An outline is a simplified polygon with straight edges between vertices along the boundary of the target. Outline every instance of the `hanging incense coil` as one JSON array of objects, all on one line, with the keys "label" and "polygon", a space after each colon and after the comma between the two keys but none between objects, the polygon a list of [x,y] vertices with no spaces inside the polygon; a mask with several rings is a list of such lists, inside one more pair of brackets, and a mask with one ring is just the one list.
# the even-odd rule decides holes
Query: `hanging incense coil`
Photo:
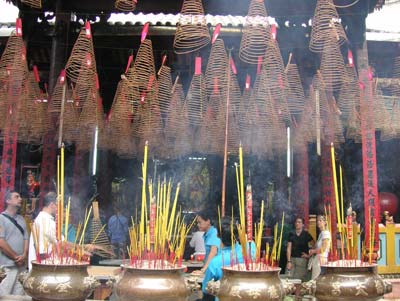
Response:
[{"label": "hanging incense coil", "polygon": [[216,114],[211,108],[207,108],[207,110],[199,129],[197,138],[194,142],[195,146],[195,151],[199,152],[203,154],[223,154],[220,146],[224,144],[223,137],[219,137],[216,132],[216,127],[217,123],[216,118]]},{"label": "hanging incense coil", "polygon": [[77,145],[81,151],[88,151],[93,148],[94,143],[95,131],[101,129],[104,123],[103,116],[103,108],[99,104],[99,98],[98,91],[93,88],[92,92],[90,94],[85,102],[84,106],[80,115],[78,124],[79,126],[79,133],[77,139]]},{"label": "hanging incense coil", "polygon": [[244,26],[243,31],[240,47],[239,54],[240,59],[245,62],[251,64],[257,64],[260,57],[263,59],[266,52],[268,46],[271,42],[272,38],[271,33],[270,26],[266,9],[263,0],[252,0],[249,7]]},{"label": "hanging incense coil", "polygon": [[67,78],[72,82],[79,85],[84,86],[91,86],[95,85],[95,76],[97,73],[95,57],[94,53],[93,40],[90,31],[85,28],[82,28],[74,45],[69,58],[65,67],[66,71]]},{"label": "hanging incense coil", "polygon": [[138,102],[142,102],[154,100],[157,98],[157,81],[155,71],[154,59],[153,52],[152,43],[149,39],[145,39],[141,44],[137,54],[134,66],[130,68],[126,74],[126,79],[128,80],[130,88],[128,90],[131,95],[129,96],[132,100],[134,107]]},{"label": "hanging incense coil", "polygon": [[172,157],[180,157],[185,156],[191,153],[192,151],[193,140],[193,136],[189,124],[189,120],[188,111],[186,106],[184,102],[180,102],[182,103],[178,103],[178,109],[180,112],[180,117],[178,120],[178,130],[176,134]]},{"label": "hanging incense coil", "polygon": [[0,82],[10,82],[15,83],[23,81],[27,77],[28,71],[26,57],[26,50],[24,42],[22,36],[18,36],[14,31],[8,39],[6,46],[0,60]]},{"label": "hanging incense coil", "polygon": [[[390,97],[390,101],[388,98],[388,105],[385,106],[385,110],[387,111],[386,116],[389,119],[385,121],[381,130],[380,140],[382,141],[386,141],[398,138],[400,133],[399,127],[400,123],[400,115],[398,103],[391,98]],[[362,103],[362,107],[365,111],[367,109],[364,106],[368,105],[364,102]]]},{"label": "hanging incense coil", "polygon": [[174,39],[174,51],[179,54],[183,54],[197,51],[210,43],[211,39],[203,9],[202,0],[184,0],[180,14],[180,17],[177,26]]},{"label": "hanging incense coil", "polygon": [[79,113],[72,100],[65,102],[65,104],[63,118],[63,141],[71,144],[77,141],[78,135],[80,131],[78,124],[79,118]]},{"label": "hanging incense coil", "polygon": [[207,95],[210,96],[216,88],[220,94],[224,94],[226,92],[227,84],[227,72],[229,72],[229,64],[227,55],[224,43],[222,39],[217,39],[212,46],[205,74]]},{"label": "hanging incense coil", "polygon": [[325,45],[322,52],[321,59],[321,64],[320,69],[322,77],[324,80],[325,86],[327,91],[335,91],[339,90],[346,77],[345,67],[342,55],[338,44],[331,31],[330,38],[325,41]]},{"label": "hanging incense coil", "polygon": [[327,39],[330,39],[331,32],[334,31],[334,40],[338,46],[343,45],[347,39],[345,32],[341,23],[340,24],[340,19],[334,4],[332,0],[318,0],[316,6],[313,19],[312,20],[312,26],[310,42],[309,47],[311,51],[316,52],[323,52]]},{"label": "hanging incense coil", "polygon": [[104,228],[100,218],[99,210],[98,206],[98,202],[92,202],[93,214],[93,219],[91,224],[90,239],[90,243],[97,246],[93,252],[98,255],[102,257],[107,258],[115,257],[112,246],[110,242],[107,234]]},{"label": "hanging incense coil", "polygon": [[29,140],[35,138],[31,138],[33,129],[32,124],[38,117],[37,115],[38,111],[38,103],[41,102],[41,94],[39,86],[35,79],[33,72],[30,72],[24,84],[23,93],[21,93],[21,102],[19,106],[17,114],[18,118],[18,124],[19,128],[18,133],[18,141],[27,143],[32,141]]},{"label": "hanging incense coil", "polygon": [[374,116],[374,125],[376,130],[383,130],[390,119],[389,113],[386,107],[385,100],[385,98],[381,90],[377,90],[374,94],[373,100],[374,102],[373,112]]},{"label": "hanging incense coil", "polygon": [[[54,115],[58,117],[58,116],[61,112],[62,105],[63,91],[63,84],[58,81],[57,82],[53,90],[53,95],[52,93],[49,105],[49,112],[54,114]],[[72,92],[70,88],[66,84],[65,97],[65,103],[73,101]]]},{"label": "hanging incense coil", "polygon": [[[172,97],[168,111],[164,131],[165,138],[167,151],[170,157],[173,158],[178,157],[178,154],[175,153],[175,145],[178,139],[178,134],[183,131],[187,129],[181,128],[182,124],[181,125],[182,112],[184,104],[184,95],[183,88],[180,82],[177,82],[173,91]],[[186,110],[185,114],[188,114],[186,107]]]},{"label": "hanging incense coil", "polygon": [[305,97],[303,88],[297,65],[289,61],[286,67],[285,72],[286,77],[288,82],[287,96],[288,100],[288,107],[291,115],[300,115],[304,109]]},{"label": "hanging incense coil", "polygon": [[134,11],[136,7],[137,3],[137,0],[116,0],[115,3],[115,8],[116,8],[122,11]]},{"label": "hanging incense coil", "polygon": [[158,81],[158,93],[157,97],[161,112],[164,121],[165,118],[171,101],[172,93],[171,94],[173,83],[172,85],[171,69],[170,67],[163,65],[160,69],[158,73],[159,74]]},{"label": "hanging incense coil", "polygon": [[338,106],[342,114],[342,118],[346,119],[349,115],[353,113],[354,107],[358,107],[360,103],[360,93],[359,82],[357,77],[355,67],[345,66],[345,77],[342,84],[339,94],[338,101]]},{"label": "hanging incense coil", "polygon": [[[400,80],[400,56],[399,56],[395,58],[393,68],[393,78],[398,80],[399,82]],[[391,94],[394,96],[400,96],[400,85],[398,84],[396,85],[392,85],[391,88]]]},{"label": "hanging incense coil", "polygon": [[205,114],[207,105],[207,101],[206,84],[205,79],[202,73],[200,74],[194,74],[186,97],[187,108],[188,112],[189,122],[190,125],[196,127],[200,125]]},{"label": "hanging incense coil", "polygon": [[341,119],[340,118],[340,111],[337,106],[336,103],[335,99],[332,99],[331,103],[330,101],[331,107],[331,113],[330,115],[332,119],[334,138],[334,143],[337,144],[343,143],[345,141],[344,134],[344,130]]},{"label": "hanging incense coil", "polygon": [[358,110],[356,105],[354,105],[353,108],[350,113],[348,118],[346,130],[346,139],[350,139],[354,140],[355,143],[360,143],[362,142],[361,131],[361,121],[360,114]]},{"label": "hanging incense coil", "polygon": [[282,57],[280,51],[278,43],[275,40],[266,51],[264,63],[261,73],[259,91],[257,92],[261,98],[264,97],[271,98],[275,102],[276,108],[274,113],[279,115],[280,118],[286,122],[290,122],[290,114],[287,101],[287,96],[288,84],[286,76]]},{"label": "hanging incense coil", "polygon": [[42,1],[40,0],[21,0],[21,2],[27,5],[33,7],[31,8],[41,9],[42,7]]}]

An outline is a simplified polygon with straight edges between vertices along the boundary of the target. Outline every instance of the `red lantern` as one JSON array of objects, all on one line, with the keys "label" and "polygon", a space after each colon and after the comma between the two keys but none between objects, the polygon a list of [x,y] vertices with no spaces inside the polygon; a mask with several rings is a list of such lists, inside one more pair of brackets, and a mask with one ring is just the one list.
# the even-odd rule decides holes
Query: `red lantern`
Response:
[{"label": "red lantern", "polygon": [[380,208],[380,212],[388,211],[389,213],[389,215],[395,215],[397,211],[398,207],[398,199],[396,195],[392,193],[388,192],[379,192],[378,196],[379,198]]}]

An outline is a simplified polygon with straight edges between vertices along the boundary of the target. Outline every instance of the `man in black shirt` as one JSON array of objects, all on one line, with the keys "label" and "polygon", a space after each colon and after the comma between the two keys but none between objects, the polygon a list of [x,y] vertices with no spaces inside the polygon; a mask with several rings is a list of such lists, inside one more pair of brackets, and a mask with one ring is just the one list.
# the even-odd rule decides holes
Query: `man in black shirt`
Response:
[{"label": "man in black shirt", "polygon": [[300,279],[303,281],[309,280],[309,273],[307,268],[309,255],[308,255],[310,247],[314,246],[314,241],[310,233],[303,229],[304,225],[303,218],[297,217],[295,221],[295,232],[290,233],[287,247],[287,262],[286,273],[289,274],[291,278]]}]

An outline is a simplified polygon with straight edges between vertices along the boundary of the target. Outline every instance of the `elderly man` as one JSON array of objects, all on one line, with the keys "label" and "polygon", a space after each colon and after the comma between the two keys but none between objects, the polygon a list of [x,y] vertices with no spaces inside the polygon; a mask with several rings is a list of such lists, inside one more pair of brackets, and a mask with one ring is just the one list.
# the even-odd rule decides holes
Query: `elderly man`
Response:
[{"label": "elderly man", "polygon": [[22,286],[17,279],[20,273],[26,270],[26,261],[28,253],[28,233],[25,221],[23,217],[17,213],[21,206],[22,200],[19,193],[14,191],[6,192],[5,199],[6,210],[0,214],[0,265],[4,267],[6,273],[6,277],[0,285],[0,296],[9,295],[24,295],[24,291]]}]

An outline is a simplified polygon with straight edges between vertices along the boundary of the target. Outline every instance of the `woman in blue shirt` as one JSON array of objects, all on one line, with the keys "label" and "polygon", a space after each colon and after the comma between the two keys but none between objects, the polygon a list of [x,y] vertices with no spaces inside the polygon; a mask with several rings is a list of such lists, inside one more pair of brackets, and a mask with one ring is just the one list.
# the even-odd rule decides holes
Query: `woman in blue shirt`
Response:
[{"label": "woman in blue shirt", "polygon": [[220,240],[217,234],[217,230],[212,224],[210,215],[207,211],[202,211],[197,215],[197,220],[199,231],[205,231],[204,237],[205,251],[206,251],[204,260],[204,264],[200,272],[204,273],[208,266],[212,258],[213,258],[219,253],[220,245]]}]

